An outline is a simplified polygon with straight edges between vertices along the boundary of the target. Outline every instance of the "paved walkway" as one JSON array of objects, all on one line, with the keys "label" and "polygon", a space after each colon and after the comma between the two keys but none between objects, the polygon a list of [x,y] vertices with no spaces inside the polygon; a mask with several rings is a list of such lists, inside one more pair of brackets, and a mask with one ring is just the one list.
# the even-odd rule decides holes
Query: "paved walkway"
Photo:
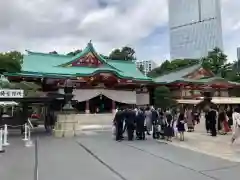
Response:
[{"label": "paved walkway", "polygon": [[196,128],[195,132],[186,132],[185,135],[185,140],[184,142],[180,142],[178,138],[173,138],[173,142],[169,143],[173,145],[191,150],[209,155],[236,162],[240,162],[240,140],[236,141],[232,146],[231,141],[231,133],[227,135],[219,135],[216,137],[212,137],[206,133],[204,128],[204,124],[200,124],[196,126]]},{"label": "paved walkway", "polygon": [[[188,133],[187,131],[185,134],[185,140],[184,142],[180,142],[178,138],[173,138],[173,142],[169,143],[170,144],[179,147],[202,153],[224,159],[236,162],[240,162],[240,140],[236,141],[234,145],[231,145],[230,140],[231,142],[231,133],[227,135],[219,135],[216,137],[212,137],[207,134],[205,130],[204,123],[201,123],[196,126],[195,132]],[[110,122],[104,122],[104,123],[95,121],[97,122],[95,122],[91,124],[86,124],[82,126],[83,134],[92,134],[93,129],[94,130],[103,131],[111,131],[112,126]],[[204,122],[203,119],[202,122]]]},{"label": "paved walkway", "polygon": [[[78,179],[89,180],[101,179],[108,180],[150,180],[161,179],[174,180],[178,179],[191,180],[239,180],[240,171],[240,163],[233,162],[199,153],[186,149],[158,142],[149,137],[146,141],[127,141],[117,142],[113,140],[111,131],[105,131],[101,130],[87,130],[79,136],[74,138],[55,138],[50,135],[40,131],[32,134],[32,139],[39,138],[38,148],[38,165],[39,179],[44,180],[64,180],[68,179],[73,180],[80,180]],[[10,146],[6,147],[6,152],[0,155],[0,180],[32,180],[35,164],[35,150],[34,146],[30,147],[25,147],[21,135],[9,137]],[[94,126],[87,129],[94,129],[97,127]],[[190,140],[183,143],[190,143]],[[177,140],[175,144],[180,144]]]}]

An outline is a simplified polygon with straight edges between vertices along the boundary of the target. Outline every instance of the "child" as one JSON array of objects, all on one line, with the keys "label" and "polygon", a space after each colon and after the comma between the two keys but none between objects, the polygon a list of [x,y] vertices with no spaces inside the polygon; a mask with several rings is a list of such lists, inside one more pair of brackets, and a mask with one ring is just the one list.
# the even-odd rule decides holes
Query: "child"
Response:
[{"label": "child", "polygon": [[184,137],[185,127],[185,118],[184,113],[181,112],[179,115],[177,125],[178,132],[180,133],[180,141],[184,141]]}]

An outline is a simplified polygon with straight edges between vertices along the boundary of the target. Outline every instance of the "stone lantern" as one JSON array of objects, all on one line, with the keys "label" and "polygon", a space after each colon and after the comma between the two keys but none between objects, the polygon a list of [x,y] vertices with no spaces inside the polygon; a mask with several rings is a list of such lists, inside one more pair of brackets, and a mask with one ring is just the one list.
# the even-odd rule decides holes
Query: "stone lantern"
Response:
[{"label": "stone lantern", "polygon": [[212,98],[214,93],[214,90],[210,87],[206,87],[201,93],[203,96],[203,100],[196,106],[199,108],[205,110],[203,111],[208,111],[209,107],[213,107],[215,108],[218,106],[212,102]]},{"label": "stone lantern", "polygon": [[65,80],[64,87],[64,96],[65,104],[63,108],[64,109],[62,109],[65,114],[70,114],[75,112],[74,107],[73,109],[71,101],[73,97],[73,84],[71,79],[69,78]]},{"label": "stone lantern", "polygon": [[71,79],[69,77],[66,81],[65,79],[64,88],[64,99],[65,103],[63,109],[62,107],[62,111],[58,114],[57,121],[55,129],[55,136],[58,137],[72,137],[76,135],[76,132],[78,128],[78,122],[76,118],[76,110],[72,107],[72,103],[71,103],[73,96],[73,84]]}]

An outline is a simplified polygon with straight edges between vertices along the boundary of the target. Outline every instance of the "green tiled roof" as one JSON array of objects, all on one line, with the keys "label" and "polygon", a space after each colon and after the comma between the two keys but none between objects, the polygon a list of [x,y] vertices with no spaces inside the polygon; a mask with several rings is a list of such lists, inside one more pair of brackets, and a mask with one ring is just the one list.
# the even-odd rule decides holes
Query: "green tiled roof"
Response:
[{"label": "green tiled roof", "polygon": [[157,83],[172,83],[172,82],[184,80],[184,76],[188,75],[188,74],[193,72],[201,67],[201,64],[197,64],[180,70],[179,71],[171,72],[169,73],[156,78],[153,80]]},{"label": "green tiled roof", "polygon": [[[137,68],[134,62],[124,61],[125,60],[120,61],[114,60],[106,60],[96,52],[91,42],[90,42],[86,48],[81,52],[74,57],[66,55],[51,54],[32,52],[28,51],[28,54],[24,56],[22,68],[22,72],[14,75],[26,76],[51,77],[72,77],[87,76],[91,76],[97,73],[102,72],[110,72],[116,75],[120,78],[123,78],[141,81],[152,81],[152,79],[142,74]],[[96,68],[90,67],[83,67],[85,66],[77,67],[68,67],[69,64],[80,58],[84,56],[89,53],[92,53],[98,60],[102,62],[102,65]],[[8,74],[13,75],[15,74]]]},{"label": "green tiled roof", "polygon": [[206,84],[211,83],[215,81],[216,81],[220,82],[218,81],[226,82],[233,85],[240,85],[240,83],[229,81],[226,79],[216,76],[214,77],[208,78],[204,78],[196,80],[190,79],[184,79],[184,78],[181,80],[176,81],[179,82],[185,82],[189,83],[202,84]]},{"label": "green tiled roof", "polygon": [[186,83],[203,84],[209,84],[215,81],[226,82],[233,85],[240,85],[240,83],[234,82],[229,81],[223,78],[217,76],[205,78],[194,80],[196,79],[191,79],[185,78],[187,75],[201,68],[201,64],[197,64],[192,66],[173,72],[171,72],[162,76],[160,76],[154,79],[154,82],[158,84],[162,84],[177,83]]}]

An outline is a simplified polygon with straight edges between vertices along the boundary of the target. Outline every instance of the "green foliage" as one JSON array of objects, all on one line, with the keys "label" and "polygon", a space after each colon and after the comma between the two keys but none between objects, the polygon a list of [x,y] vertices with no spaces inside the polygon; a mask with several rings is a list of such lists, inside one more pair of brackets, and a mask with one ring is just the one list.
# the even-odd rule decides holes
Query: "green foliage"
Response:
[{"label": "green foliage", "polygon": [[157,87],[154,92],[154,98],[155,106],[159,108],[163,108],[164,109],[169,108],[175,105],[176,103],[176,102],[172,97],[172,96],[171,92],[169,88],[165,86],[159,86],[161,87]]},{"label": "green foliage", "polygon": [[0,88],[4,88],[2,89],[6,88],[10,88],[11,86],[10,82],[9,81],[5,76],[1,75],[0,82]]},{"label": "green foliage", "polygon": [[134,60],[136,59],[135,54],[135,50],[130,47],[124,46],[126,47],[124,47],[121,49],[116,49],[111,52],[109,56],[109,59],[114,60],[124,60],[129,61]]},{"label": "green foliage", "polygon": [[17,89],[30,90],[35,91],[39,90],[41,87],[38,85],[32,82],[22,81],[18,83],[12,83],[12,84],[16,90]]},{"label": "green foliage", "polygon": [[236,60],[238,61],[234,61],[232,65],[232,67],[233,71],[238,72],[240,72],[240,60]]},{"label": "green foliage", "polygon": [[22,82],[17,83],[13,83],[9,82],[7,78],[3,76],[1,76],[0,83],[0,88],[15,89],[20,89],[24,90],[24,95],[27,96],[39,96],[39,94],[38,90],[42,88],[38,85],[32,82],[20,81]]},{"label": "green foliage", "polygon": [[160,66],[154,69],[150,72],[149,71],[148,76],[153,77],[157,77],[163,75],[172,71],[174,71],[182,69],[199,63],[199,60],[197,59],[178,59],[170,61],[167,60],[163,62]]},{"label": "green foliage", "polygon": [[209,52],[207,56],[202,59],[202,67],[206,69],[210,70],[216,75],[218,75],[224,78],[227,76],[227,72],[231,71],[232,65],[233,64],[227,63],[227,56],[223,53],[221,49],[217,48],[214,48],[213,50]]},{"label": "green foliage", "polygon": [[22,81],[18,83],[11,83],[11,89],[20,89],[24,90],[24,95],[27,96],[36,97],[40,96],[38,91],[39,89],[40,91],[41,87],[35,83],[32,82]]},{"label": "green foliage", "polygon": [[58,52],[56,51],[53,51],[49,52],[49,54],[58,54]]},{"label": "green foliage", "polygon": [[77,50],[67,53],[67,55],[72,56],[74,56],[82,52],[82,50],[78,49]]},{"label": "green foliage", "polygon": [[21,65],[23,60],[23,56],[20,52],[16,51],[10,51],[12,52],[0,53],[0,69],[4,71],[13,73],[16,72],[20,72],[21,70]]},{"label": "green foliage", "polygon": [[101,57],[105,59],[109,59],[109,57],[105,55],[101,54],[100,55]]}]

